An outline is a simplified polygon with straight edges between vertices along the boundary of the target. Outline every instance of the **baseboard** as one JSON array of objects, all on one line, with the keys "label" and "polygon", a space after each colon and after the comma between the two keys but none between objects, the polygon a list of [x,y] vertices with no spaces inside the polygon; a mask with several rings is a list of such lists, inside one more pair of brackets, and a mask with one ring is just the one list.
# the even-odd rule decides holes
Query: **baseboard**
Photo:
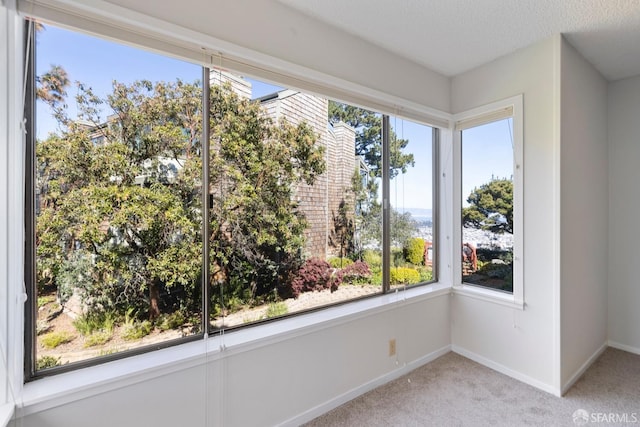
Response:
[{"label": "baseboard", "polygon": [[503,374],[522,382],[554,395],[560,396],[560,390],[548,384],[542,382],[505,366],[495,362],[482,356],[460,347],[453,345],[452,346],[451,350],[456,353]]},{"label": "baseboard", "polygon": [[561,391],[563,396],[574,384],[586,371],[597,359],[606,349],[609,345],[606,341],[601,347],[596,350],[570,378],[563,386]]},{"label": "baseboard", "polygon": [[333,398],[330,400],[283,422],[279,426],[287,427],[290,426],[298,426],[310,421],[327,412],[363,394],[402,376],[421,366],[434,360],[446,354],[451,351],[451,346],[447,345],[420,358],[408,363],[400,368],[392,371],[364,384]]},{"label": "baseboard", "polygon": [[621,350],[640,355],[640,348],[630,346],[612,341],[608,341],[608,346]]}]

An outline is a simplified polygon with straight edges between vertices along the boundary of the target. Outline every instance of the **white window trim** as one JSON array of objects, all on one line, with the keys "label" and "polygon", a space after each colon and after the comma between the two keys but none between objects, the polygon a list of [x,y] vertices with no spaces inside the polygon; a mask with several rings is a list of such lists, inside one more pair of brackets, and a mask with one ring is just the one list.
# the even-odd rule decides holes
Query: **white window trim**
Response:
[{"label": "white window trim", "polygon": [[[23,365],[23,348],[24,290],[22,286],[23,276],[23,239],[21,227],[13,227],[13,232],[7,242],[10,271],[8,283],[8,341],[12,344],[8,362],[7,373],[15,387],[17,416],[22,416],[122,387],[126,383],[136,383],[201,364],[222,357],[324,329],[396,308],[402,304],[411,304],[435,298],[446,298],[451,292],[450,274],[436,283],[402,290],[317,311],[237,331],[222,338],[215,336],[94,366],[76,370],[24,384]],[[249,67],[256,63],[254,77],[263,77],[273,70],[281,83],[293,82],[293,86],[313,92],[318,88],[323,88],[323,97],[335,94],[334,98],[357,105],[362,104],[370,108],[375,107],[380,111],[450,131],[451,114],[417,104],[349,82],[216,40],[140,15],[139,26],[132,32],[117,32],[123,28],[110,27],[111,34],[104,33],[105,24],[97,26],[103,31],[100,36],[203,64],[212,62],[210,58],[195,60],[176,52],[175,45],[163,45],[171,36],[177,41],[198,35],[197,46],[221,44],[226,48],[243,53],[249,59],[237,63]],[[78,11],[79,15],[72,15],[64,8],[72,8],[75,4],[57,0],[45,1],[52,9],[41,9],[28,1],[10,0],[12,4],[18,3],[20,11],[8,10],[15,24],[15,39],[7,42],[13,56],[7,67],[16,72],[7,76],[14,89],[6,101],[15,115],[8,118],[7,135],[11,159],[6,158],[7,170],[9,196],[14,202],[10,211],[12,222],[24,224],[23,196],[24,174],[23,131],[21,127],[22,107],[21,93],[23,60],[22,21],[24,14],[49,20],[75,30],[90,32],[86,16]],[[125,20],[124,15],[118,16],[118,7],[96,0],[84,12],[115,23]],[[444,271],[443,266],[449,263],[444,252],[438,257],[439,271]],[[131,34],[139,36],[137,40],[126,39]],[[8,409],[13,412],[14,405],[10,402]],[[128,14],[127,22],[136,20]],[[164,36],[158,40],[158,31]],[[306,76],[304,81],[296,76]]]},{"label": "white window trim", "polygon": [[448,298],[451,292],[449,284],[434,283],[348,303],[236,331],[232,334],[214,335],[200,340],[142,354],[45,378],[25,384],[16,413],[22,417],[131,385],[209,363],[262,347],[276,344],[281,341],[335,327],[348,322],[396,309],[403,305],[413,304],[436,298]]},{"label": "white window trim", "polygon": [[[523,161],[523,96],[521,94],[513,97],[498,101],[453,115],[453,130],[453,222],[454,226],[452,242],[453,272],[453,293],[512,307],[520,309],[524,309],[523,241],[524,237],[523,214],[524,210],[523,199],[524,166]],[[462,246],[461,214],[462,206],[462,189],[461,134],[462,130],[510,117],[513,118],[514,155],[513,162],[514,198],[514,233],[513,294],[508,293],[462,282],[462,268],[458,249]]]},{"label": "white window trim", "polygon": [[23,376],[24,303],[26,294],[23,286],[24,244],[23,224],[24,220],[24,164],[23,92],[24,64],[23,19],[17,15],[15,1],[9,0],[0,4],[2,10],[1,37],[3,65],[8,72],[2,78],[0,93],[0,145],[3,151],[0,157],[0,169],[5,172],[0,180],[0,193],[3,199],[0,221],[2,225],[0,233],[0,286],[7,286],[3,290],[7,298],[0,298],[0,335],[2,356],[6,371],[0,386],[4,388],[5,397],[0,406],[0,427],[13,416],[16,402],[21,392]]}]

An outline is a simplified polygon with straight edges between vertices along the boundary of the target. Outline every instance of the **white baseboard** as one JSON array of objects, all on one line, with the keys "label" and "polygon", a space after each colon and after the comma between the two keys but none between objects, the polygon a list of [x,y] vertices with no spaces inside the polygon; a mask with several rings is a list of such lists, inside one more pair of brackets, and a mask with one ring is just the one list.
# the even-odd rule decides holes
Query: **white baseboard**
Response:
[{"label": "white baseboard", "polygon": [[284,427],[293,426],[298,426],[310,421],[327,412],[363,394],[389,382],[402,376],[417,368],[438,358],[451,351],[451,346],[447,345],[439,349],[390,372],[327,401],[279,424]]},{"label": "white baseboard", "polygon": [[606,349],[609,345],[606,341],[601,347],[596,350],[570,378],[562,387],[562,395],[564,395],[574,384],[586,371],[597,359]]},{"label": "white baseboard", "polygon": [[512,369],[472,352],[458,346],[452,345],[452,351],[485,366],[510,377],[554,395],[560,396],[561,390]]},{"label": "white baseboard", "polygon": [[640,355],[640,348],[630,346],[612,341],[608,341],[608,346],[621,350]]}]

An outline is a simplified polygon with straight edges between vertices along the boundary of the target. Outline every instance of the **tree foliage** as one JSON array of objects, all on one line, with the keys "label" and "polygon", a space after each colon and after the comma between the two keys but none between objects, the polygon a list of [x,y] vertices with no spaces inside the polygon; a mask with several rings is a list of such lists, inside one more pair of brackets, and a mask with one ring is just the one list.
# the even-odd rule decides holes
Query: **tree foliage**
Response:
[{"label": "tree foliage", "polygon": [[425,243],[424,239],[418,237],[408,238],[403,248],[403,253],[406,261],[412,264],[417,265],[424,265],[425,247]]},{"label": "tree foliage", "polygon": [[[39,281],[50,281],[61,289],[72,287],[79,292],[85,306],[92,310],[116,310],[128,307],[145,307],[153,319],[160,314],[160,292],[178,291],[190,295],[182,302],[197,299],[195,288],[200,267],[200,237],[199,192],[194,183],[198,175],[197,168],[189,165],[199,162],[198,130],[201,126],[199,102],[191,102],[199,96],[197,86],[179,81],[171,83],[140,81],[127,86],[114,81],[113,92],[105,99],[101,99],[79,83],[76,100],[81,121],[73,121],[63,116],[58,117],[62,131],[37,144],[36,153],[41,199],[36,231]],[[108,126],[99,125],[98,107],[105,102],[114,114]],[[171,165],[176,170],[171,173],[165,165]],[[102,142],[95,143],[96,136],[103,137]]]},{"label": "tree foliage", "polygon": [[513,182],[509,179],[492,179],[491,181],[474,189],[467,199],[469,206],[463,209],[462,216],[463,225],[490,231],[494,233],[513,233]]},{"label": "tree foliage", "polygon": [[[362,183],[362,178],[357,170],[352,180],[352,186],[357,209],[356,227],[360,232],[360,246],[380,245],[382,236],[382,207],[378,201],[379,182],[382,176],[382,115],[354,106],[333,101],[329,101],[329,119],[332,123],[343,122],[354,128],[356,132],[355,154],[362,157],[368,169],[366,183]],[[414,154],[403,152],[410,140],[398,138],[394,131],[390,131],[389,137],[390,159],[390,178],[392,179],[401,173],[406,173],[409,167],[414,167]],[[391,216],[392,244],[400,246],[416,231],[417,226],[408,213],[403,215],[392,209]]]},{"label": "tree foliage", "polygon": [[250,298],[271,293],[276,289],[283,296],[290,296],[289,276],[301,263],[300,254],[304,244],[304,231],[307,226],[304,216],[297,211],[297,206],[292,196],[297,183],[313,184],[315,178],[325,170],[323,150],[315,144],[316,136],[309,125],[304,122],[295,127],[283,120],[275,126],[261,111],[259,104],[243,99],[223,87],[213,87],[212,91],[211,126],[213,136],[210,169],[213,202],[211,212],[212,282],[219,286],[227,285],[230,292],[241,298]]},{"label": "tree foliage", "polygon": [[[46,79],[41,79],[42,100],[59,107],[56,114],[61,131],[37,143],[36,152],[40,200],[36,228],[39,285],[49,284],[79,292],[86,307],[95,310],[125,310],[132,307],[140,308],[154,318],[170,303],[172,309],[198,307],[202,248],[201,130],[202,126],[201,89],[198,83],[139,81],[129,84],[114,82],[112,92],[106,97],[97,97],[90,88],[78,83],[77,103],[80,120],[70,120],[66,115],[63,90],[44,90]],[[291,271],[299,266],[305,220],[290,197],[297,182],[311,183],[324,169],[322,150],[315,145],[315,136],[307,124],[293,126],[285,122],[275,124],[262,113],[258,104],[238,97],[228,86],[213,86],[211,93],[211,112],[210,199],[211,284],[255,298],[277,289],[284,293]],[[106,124],[99,118],[102,110],[110,111],[110,117]]]},{"label": "tree foliage", "polygon": [[353,216],[353,208],[348,201],[342,199],[339,204],[337,213],[332,211],[333,228],[329,235],[329,244],[338,249],[339,260],[352,254],[355,249],[355,243],[354,239],[355,235],[355,224]]},{"label": "tree foliage", "polygon": [[[382,115],[354,106],[333,101],[329,101],[329,119],[332,123],[343,122],[354,128],[356,132],[356,141],[355,154],[363,157],[370,170],[372,177],[382,178]],[[390,167],[391,179],[401,173],[406,173],[409,167],[414,166],[414,158],[413,154],[402,153],[410,141],[398,138],[395,132],[390,131]]]}]

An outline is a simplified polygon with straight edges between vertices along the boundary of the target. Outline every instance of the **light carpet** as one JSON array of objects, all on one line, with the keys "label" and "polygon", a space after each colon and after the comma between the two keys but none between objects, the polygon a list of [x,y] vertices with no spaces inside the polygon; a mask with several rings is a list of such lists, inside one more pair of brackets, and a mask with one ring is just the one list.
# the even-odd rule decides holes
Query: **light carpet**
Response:
[{"label": "light carpet", "polygon": [[562,398],[557,397],[511,378],[454,353],[449,353],[397,379],[367,393],[307,423],[307,427],[326,426],[510,426],[640,425],[640,356],[609,347]]}]

